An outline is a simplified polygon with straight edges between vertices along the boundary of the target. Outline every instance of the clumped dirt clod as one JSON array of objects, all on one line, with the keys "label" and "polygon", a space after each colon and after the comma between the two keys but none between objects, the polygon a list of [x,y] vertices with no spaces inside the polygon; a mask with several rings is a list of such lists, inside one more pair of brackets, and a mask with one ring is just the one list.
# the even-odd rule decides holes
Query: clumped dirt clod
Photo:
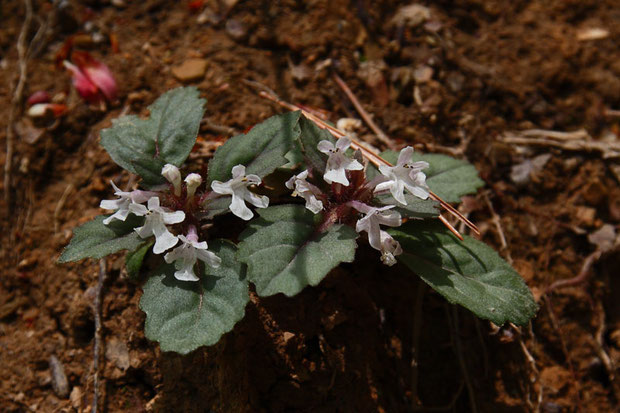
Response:
[{"label": "clumped dirt clod", "polygon": [[[576,277],[598,247],[588,240],[603,227],[617,230],[620,223],[620,192],[617,151],[620,129],[619,11],[614,0],[505,2],[469,0],[420,3],[392,1],[281,1],[181,2],[150,0],[142,2],[33,2],[33,19],[25,41],[30,46],[23,97],[42,90],[69,109],[60,119],[43,125],[0,116],[0,163],[10,166],[12,185],[0,184],[12,197],[0,200],[2,248],[0,254],[0,406],[2,412],[82,410],[92,407],[94,320],[90,305],[100,269],[95,261],[59,266],[54,263],[76,227],[99,214],[99,201],[110,196],[109,179],[123,187],[135,181],[111,161],[98,142],[99,131],[123,114],[145,115],[146,107],[162,93],[185,82],[197,86],[208,100],[206,119],[191,159],[200,164],[234,130],[242,131],[282,109],[259,96],[246,80],[266,85],[284,99],[315,111],[333,122],[343,117],[360,117],[332,76],[342,77],[374,122],[396,145],[413,144],[417,150],[463,156],[475,163],[488,187],[465,202],[463,212],[481,229],[481,237],[511,260],[541,304],[538,316],[526,328],[494,327],[461,309],[453,309],[433,292],[418,295],[419,281],[384,266],[361,248],[356,254],[366,260],[358,272],[345,265],[293,299],[253,297],[244,320],[218,344],[183,357],[162,352],[144,337],[139,285],[124,276],[121,257],[109,260],[101,310],[103,342],[110,341],[97,368],[102,381],[98,403],[108,411],[325,412],[412,412],[412,406],[483,412],[600,412],[617,410],[620,391],[617,367],[620,363],[620,256],[614,244],[589,263],[583,282],[548,290],[556,282]],[[71,36],[76,47],[86,49],[111,68],[119,87],[119,104],[104,109],[89,107],[72,89],[70,76],[54,64]],[[0,111],[8,115],[19,78],[18,38],[26,16],[24,2],[13,0],[0,3]],[[68,387],[60,392],[50,370],[50,356],[63,365]],[[511,172],[544,154],[545,163],[515,181]],[[208,62],[186,79],[174,70],[189,61]],[[359,137],[385,147],[368,128],[360,130]],[[418,13],[415,21],[397,15],[405,10]],[[12,137],[11,164],[7,159],[6,143]],[[28,108],[21,102],[14,112],[20,116]],[[583,130],[582,139],[566,133]]]}]

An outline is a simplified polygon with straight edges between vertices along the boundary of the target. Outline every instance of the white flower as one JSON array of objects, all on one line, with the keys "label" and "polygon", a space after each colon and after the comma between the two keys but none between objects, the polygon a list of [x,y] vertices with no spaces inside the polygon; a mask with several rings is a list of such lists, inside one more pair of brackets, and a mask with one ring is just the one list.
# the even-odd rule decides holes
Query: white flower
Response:
[{"label": "white flower", "polygon": [[379,166],[379,171],[389,180],[379,183],[375,188],[375,192],[386,190],[390,191],[395,200],[404,205],[407,204],[404,195],[405,188],[412,194],[422,199],[427,199],[429,195],[429,191],[425,181],[427,176],[421,171],[429,166],[428,162],[420,161],[411,163],[413,151],[413,147],[405,147],[400,153],[398,160],[397,165],[393,167],[383,165]]},{"label": "white flower", "polygon": [[353,207],[359,211],[366,214],[364,217],[357,221],[356,226],[356,232],[367,231],[369,243],[376,250],[383,251],[380,231],[381,233],[380,225],[385,225],[393,227],[400,226],[402,222],[400,213],[393,211],[386,211],[395,207],[392,205],[386,206],[381,208],[371,207],[365,204],[358,202],[353,202]]},{"label": "white flower", "polygon": [[347,157],[345,153],[350,146],[352,142],[347,138],[344,137],[337,140],[335,147],[330,141],[326,140],[320,141],[317,146],[320,152],[330,155],[327,161],[326,170],[324,176],[324,180],[328,183],[336,182],[346,186],[350,185],[346,175],[346,170],[362,170],[363,166],[357,160]]},{"label": "white flower", "polygon": [[173,185],[174,191],[174,195],[178,197],[181,195],[181,175],[179,169],[174,165],[170,164],[166,164],[162,169],[161,174]]},{"label": "white flower", "polygon": [[164,258],[167,263],[174,263],[177,271],[173,274],[177,279],[183,281],[197,281],[199,280],[194,271],[194,267],[198,259],[204,262],[211,267],[218,268],[221,263],[221,259],[212,252],[207,250],[208,245],[206,241],[198,242],[198,238],[195,227],[191,226],[187,236],[179,235],[182,244],[166,254]]},{"label": "white flower", "polygon": [[187,175],[184,181],[185,181],[187,190],[187,197],[191,199],[194,195],[196,190],[200,185],[202,183],[202,179],[200,175],[195,173],[190,173],[192,174]]},{"label": "white flower", "polygon": [[185,218],[185,213],[181,211],[168,212],[168,210],[160,207],[160,201],[158,197],[154,196],[147,201],[148,208],[140,204],[131,204],[129,207],[130,211],[136,215],[146,217],[143,227],[134,228],[140,237],[145,238],[155,235],[156,241],[153,250],[154,254],[159,254],[176,245],[179,239],[167,229],[166,225],[181,223]]},{"label": "white flower", "polygon": [[381,230],[380,232],[381,252],[382,253],[381,260],[384,264],[389,266],[393,266],[396,262],[395,256],[402,254],[403,251],[401,247],[399,242],[395,240],[392,236],[385,231]]},{"label": "white flower", "polygon": [[252,211],[246,206],[245,201],[246,201],[259,208],[267,208],[270,199],[266,196],[260,196],[248,190],[248,186],[253,185],[257,185],[261,183],[260,178],[256,175],[252,174],[245,176],[245,165],[237,165],[231,169],[233,178],[224,183],[216,180],[212,182],[212,189],[215,193],[228,195],[232,195],[232,200],[229,208],[233,214],[245,220],[250,220],[253,216]]},{"label": "white flower", "polygon": [[103,220],[104,225],[108,225],[113,220],[125,221],[130,212],[129,207],[131,203],[142,203],[147,201],[151,197],[155,195],[153,192],[143,191],[138,190],[127,192],[121,191],[111,180],[110,182],[115,191],[115,195],[120,198],[116,200],[102,200],[100,204],[100,208],[111,210],[117,210],[114,214]]},{"label": "white flower", "polygon": [[293,196],[300,196],[306,200],[306,208],[313,212],[315,214],[319,213],[323,209],[323,205],[322,201],[317,199],[316,195],[320,193],[320,191],[317,187],[306,181],[308,174],[308,169],[292,177],[285,183],[286,187],[290,189],[294,189]]}]

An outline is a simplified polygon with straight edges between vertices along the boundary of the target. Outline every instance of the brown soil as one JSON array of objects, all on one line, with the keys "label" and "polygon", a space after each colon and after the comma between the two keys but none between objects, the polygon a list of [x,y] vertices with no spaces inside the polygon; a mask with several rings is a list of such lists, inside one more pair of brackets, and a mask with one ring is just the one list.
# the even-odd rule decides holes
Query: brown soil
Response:
[{"label": "brown soil", "polygon": [[[180,84],[170,70],[189,58],[202,57],[208,60],[206,76],[195,84],[208,99],[207,116],[210,123],[242,130],[281,110],[261,98],[241,80],[250,79],[266,84],[286,100],[325,110],[332,121],[357,114],[326,69],[315,73],[316,65],[328,59],[382,128],[398,143],[411,143],[423,151],[438,152],[467,143],[461,156],[475,163],[488,187],[466,202],[471,217],[483,231],[482,238],[512,262],[534,292],[541,306],[538,316],[520,333],[510,326],[497,329],[460,308],[454,308],[428,289],[418,302],[420,283],[397,266],[389,270],[363,248],[358,251],[359,265],[341,265],[317,288],[307,288],[296,298],[251,299],[245,319],[218,344],[183,357],[164,353],[144,337],[139,285],[125,278],[119,257],[110,260],[103,310],[106,357],[102,358],[102,405],[107,411],[318,412],[412,412],[413,397],[425,408],[445,407],[445,411],[514,412],[618,412],[620,348],[620,254],[612,251],[595,262],[586,281],[542,294],[555,281],[577,276],[586,257],[596,249],[586,236],[605,224],[620,224],[620,190],[613,160],[603,160],[600,154],[540,147],[523,150],[498,139],[505,131],[539,128],[567,131],[585,128],[594,139],[617,139],[620,119],[605,110],[620,108],[620,10],[615,0],[591,0],[510,2],[471,0],[430,2],[431,19],[413,28],[389,24],[406,1],[239,1],[219,23],[197,23],[197,14],[219,2],[207,2],[193,12],[186,2],[150,0],[117,7],[105,1],[72,2],[61,14],[51,2],[35,1],[35,19],[26,39],[32,39],[40,22],[49,25],[28,62],[24,97],[38,90],[68,94],[69,113],[32,143],[21,128],[16,137],[10,206],[0,200],[2,243],[0,262],[0,412],[89,411],[93,396],[93,318],[91,307],[99,266],[93,261],[61,266],[55,263],[73,228],[99,214],[98,201],[110,195],[107,180],[120,176],[129,179],[98,145],[98,133],[122,112],[144,114],[146,106],[163,92]],[[120,102],[104,111],[89,107],[72,92],[68,74],[54,67],[55,57],[68,36],[84,32],[87,19],[106,38],[115,35],[120,49],[116,54],[107,42],[81,45],[110,66],[120,86]],[[7,123],[18,72],[16,43],[25,15],[22,1],[3,1],[0,10],[0,161],[4,166]],[[545,152],[552,157],[525,185],[517,187],[510,178],[511,166]],[[54,392],[49,360],[53,354],[61,361],[68,379],[71,399]],[[609,30],[605,38],[579,41],[578,35],[591,27]],[[412,384],[412,348],[415,329],[419,330],[416,386]],[[425,65],[433,69],[431,80],[411,81],[412,71]],[[506,241],[504,249],[484,194],[497,212]],[[223,138],[207,128],[200,133],[205,142]],[[23,122],[21,104],[16,121]]]}]

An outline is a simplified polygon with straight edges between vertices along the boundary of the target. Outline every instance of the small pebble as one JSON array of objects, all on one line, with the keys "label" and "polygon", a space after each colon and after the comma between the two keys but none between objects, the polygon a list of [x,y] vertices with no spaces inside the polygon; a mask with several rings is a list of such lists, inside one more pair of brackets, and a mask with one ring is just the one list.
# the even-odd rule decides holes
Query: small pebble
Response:
[{"label": "small pebble", "polygon": [[52,387],[57,396],[61,398],[66,398],[69,394],[70,390],[68,380],[66,375],[62,364],[58,358],[54,355],[51,355],[49,362],[52,379]]},{"label": "small pebble", "polygon": [[205,75],[207,67],[207,60],[200,58],[194,58],[185,60],[181,65],[172,68],[172,73],[179,81],[186,82],[197,81],[202,79]]}]

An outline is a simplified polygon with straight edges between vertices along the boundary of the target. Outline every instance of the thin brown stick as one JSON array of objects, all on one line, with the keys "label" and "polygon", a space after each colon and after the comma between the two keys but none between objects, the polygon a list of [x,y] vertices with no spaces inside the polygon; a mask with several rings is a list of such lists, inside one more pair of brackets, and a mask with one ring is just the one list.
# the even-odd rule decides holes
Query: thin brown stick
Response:
[{"label": "thin brown stick", "polygon": [[488,193],[484,193],[483,197],[491,214],[492,221],[496,228],[500,241],[502,251],[506,251],[506,257],[508,262],[512,264],[512,258],[508,246],[499,215],[497,214],[489,197]]},{"label": "thin brown stick", "polygon": [[4,168],[4,198],[7,205],[7,210],[10,214],[11,206],[11,183],[12,161],[14,148],[14,125],[17,112],[22,100],[27,73],[27,54],[26,39],[32,20],[32,0],[24,0],[25,10],[25,18],[17,42],[19,73],[18,83],[14,91],[8,118],[6,137],[6,158]]},{"label": "thin brown stick", "polygon": [[380,141],[384,143],[387,147],[393,150],[396,148],[393,142],[379,127],[373,120],[366,110],[363,107],[355,95],[344,81],[343,79],[336,74],[334,74],[333,77],[335,81],[347,96],[358,112],[362,118],[368,125],[375,134]]},{"label": "thin brown stick", "polygon": [[586,131],[582,130],[571,132],[564,132],[541,130],[534,129],[518,132],[507,132],[500,138],[503,142],[521,145],[548,147],[559,148],[566,151],[577,151],[589,153],[594,152],[599,152],[603,159],[616,159],[620,158],[620,143],[616,142],[597,141],[592,139]]},{"label": "thin brown stick", "polygon": [[104,345],[103,339],[102,316],[102,308],[104,284],[107,276],[106,260],[102,258],[99,262],[99,269],[97,286],[95,298],[93,305],[94,318],[95,324],[95,332],[93,352],[94,362],[93,361],[94,379],[94,393],[91,412],[96,413],[99,405],[99,389],[100,385],[99,370],[99,363]]},{"label": "thin brown stick", "polygon": [[589,277],[591,273],[590,270],[592,266],[602,255],[603,251],[599,249],[587,256],[582,265],[582,267],[578,275],[569,279],[564,279],[556,281],[546,288],[544,294],[546,295],[559,288],[578,285],[586,281]]},{"label": "thin brown stick", "polygon": [[[280,99],[276,96],[262,89],[258,95],[290,110],[300,110],[304,116],[315,123],[320,128],[328,130],[334,137],[339,138],[346,136],[346,134],[338,129],[328,124],[316,116],[295,105],[291,104]],[[352,149],[360,150],[367,159],[376,166],[384,165],[389,166],[394,166],[382,158],[377,154],[356,140],[349,137]],[[431,191],[429,191],[430,197],[439,202],[441,206],[464,223],[477,234],[480,235],[480,231],[473,223],[457,210]],[[449,229],[453,232],[457,231],[450,225]],[[443,219],[442,222],[448,222]],[[462,239],[459,233],[458,237]]]}]

